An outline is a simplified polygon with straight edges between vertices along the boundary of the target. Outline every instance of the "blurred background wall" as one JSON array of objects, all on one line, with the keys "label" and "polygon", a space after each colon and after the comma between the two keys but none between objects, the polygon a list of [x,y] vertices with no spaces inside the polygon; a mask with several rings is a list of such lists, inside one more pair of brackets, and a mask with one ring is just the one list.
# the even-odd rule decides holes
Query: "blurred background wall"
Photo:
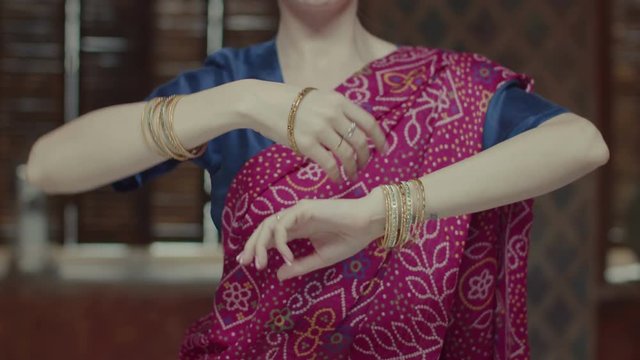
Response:
[{"label": "blurred background wall", "polygon": [[[133,193],[121,194],[106,188],[79,195],[44,198],[23,187],[15,171],[25,160],[36,137],[93,108],[145,98],[152,88],[183,71],[200,66],[206,54],[222,46],[242,46],[273,37],[278,17],[275,1],[223,0],[3,0],[0,5],[0,284],[0,357],[9,359],[56,358],[65,359],[174,358],[186,325],[208,312],[220,267],[220,255],[215,230],[207,217],[207,187],[201,169],[186,164]],[[538,93],[592,120],[605,135],[613,154],[610,165],[571,185],[537,199],[531,245],[529,287],[530,335],[534,359],[640,359],[640,266],[633,248],[640,242],[638,230],[639,175],[640,93],[637,82],[640,78],[640,2],[636,0],[469,0],[389,1],[361,0],[361,16],[368,29],[394,42],[479,52],[536,78]]]}]

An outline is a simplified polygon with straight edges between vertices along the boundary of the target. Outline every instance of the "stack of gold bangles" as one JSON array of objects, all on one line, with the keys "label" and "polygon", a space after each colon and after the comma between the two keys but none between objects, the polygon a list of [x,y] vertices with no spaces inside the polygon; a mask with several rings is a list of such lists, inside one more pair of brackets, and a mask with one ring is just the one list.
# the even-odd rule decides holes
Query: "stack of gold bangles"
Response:
[{"label": "stack of gold bangles", "polygon": [[[202,155],[206,151],[207,143],[202,144],[191,150],[187,150],[181,143],[176,134],[173,126],[175,109],[178,103],[184,96],[180,95],[175,95],[167,97],[157,97],[147,102],[143,114],[141,124],[143,136],[146,144],[157,152],[161,156],[183,161],[196,158]],[[155,148],[150,144],[149,137],[154,142]]]},{"label": "stack of gold bangles", "polygon": [[[384,196],[386,212],[385,232],[378,242],[379,246],[389,249],[395,249],[404,247],[409,241],[413,240],[416,233],[425,222],[426,206],[426,199],[424,185],[418,178],[396,184],[381,185]],[[437,214],[433,213],[429,215],[429,219],[437,219]]]}]

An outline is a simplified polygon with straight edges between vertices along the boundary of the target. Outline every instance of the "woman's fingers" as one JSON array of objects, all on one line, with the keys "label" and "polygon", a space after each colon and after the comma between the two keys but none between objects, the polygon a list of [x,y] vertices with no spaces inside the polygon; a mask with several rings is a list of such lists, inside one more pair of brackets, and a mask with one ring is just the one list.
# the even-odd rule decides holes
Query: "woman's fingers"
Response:
[{"label": "woman's fingers", "polygon": [[321,143],[338,156],[348,178],[353,178],[356,174],[358,170],[355,157],[356,153],[349,143],[345,139],[341,141],[341,136],[332,129],[325,131],[320,134],[320,139]]},{"label": "woman's fingers", "polygon": [[288,246],[287,243],[290,239],[288,237],[287,230],[280,222],[276,222],[274,229],[274,240],[275,246],[283,258],[286,264],[290,266],[294,262],[295,258],[294,254]]},{"label": "woman's fingers", "polygon": [[[370,155],[369,147],[367,141],[366,134],[360,129],[356,128],[356,130],[351,137],[345,137],[344,141],[349,143],[356,153],[357,157],[358,170],[363,169],[366,165],[369,159]],[[346,118],[337,121],[337,131],[341,132],[345,135],[351,126],[352,122]]]},{"label": "woman's fingers", "polygon": [[[243,250],[240,254],[238,258],[238,262],[242,265],[247,264],[254,259],[255,255],[255,244],[262,231],[264,228],[264,221],[258,227],[252,234],[246,242]],[[258,265],[256,262],[256,267]]]},{"label": "woman's fingers", "polygon": [[[365,167],[370,157],[368,137],[370,138],[380,153],[385,153],[386,141],[384,132],[373,116],[361,107],[353,103],[337,92],[313,91],[305,102],[298,110],[299,126],[295,126],[294,135],[300,152],[313,160],[324,169],[332,180],[338,183],[342,181],[339,167],[335,158],[339,159],[348,178],[354,178],[358,170]],[[357,126],[351,137],[346,136],[353,123]]]},{"label": "woman's fingers", "polygon": [[313,224],[314,218],[315,218],[313,214],[317,205],[322,200],[316,200],[302,199],[295,205],[281,212],[282,214],[275,227],[275,238],[276,246],[278,243],[285,244],[294,239],[304,238],[312,236],[315,230]]},{"label": "woman's fingers", "polygon": [[268,261],[268,256],[267,251],[269,244],[272,240],[273,234],[274,217],[270,217],[263,221],[264,225],[264,229],[256,239],[255,244],[256,268],[259,270],[266,268]]},{"label": "woman's fingers", "polygon": [[295,258],[293,253],[287,244],[294,232],[292,228],[298,222],[296,215],[300,213],[300,205],[284,210],[265,219],[262,222],[246,242],[244,249],[238,256],[238,262],[243,265],[255,258],[255,267],[259,270],[266,268],[268,264],[268,250],[273,247],[276,247],[286,263],[291,264]]},{"label": "woman's fingers", "polygon": [[380,126],[371,114],[357,105],[347,100],[345,102],[343,111],[348,118],[356,123],[361,130],[364,131],[367,136],[371,138],[374,144],[380,153],[384,153],[386,144],[385,135]]},{"label": "woman's fingers", "polygon": [[297,276],[303,275],[316,270],[322,268],[326,266],[323,260],[316,251],[310,255],[300,259],[295,260],[290,266],[283,266],[277,271],[277,275],[280,280],[285,280]]}]

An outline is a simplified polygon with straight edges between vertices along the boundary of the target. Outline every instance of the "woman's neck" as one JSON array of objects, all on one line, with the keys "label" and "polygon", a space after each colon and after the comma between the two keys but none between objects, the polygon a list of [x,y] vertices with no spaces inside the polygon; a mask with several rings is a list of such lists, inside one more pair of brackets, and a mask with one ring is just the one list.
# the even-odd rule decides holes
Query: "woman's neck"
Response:
[{"label": "woman's neck", "polygon": [[281,17],[276,41],[280,63],[285,81],[293,84],[323,88],[333,88],[348,76],[369,62],[385,55],[394,50],[396,46],[374,36],[363,27],[357,16],[358,1],[339,2],[338,6],[334,5],[318,6],[313,11],[309,11],[310,6],[304,9],[299,9],[283,0],[280,4]]}]

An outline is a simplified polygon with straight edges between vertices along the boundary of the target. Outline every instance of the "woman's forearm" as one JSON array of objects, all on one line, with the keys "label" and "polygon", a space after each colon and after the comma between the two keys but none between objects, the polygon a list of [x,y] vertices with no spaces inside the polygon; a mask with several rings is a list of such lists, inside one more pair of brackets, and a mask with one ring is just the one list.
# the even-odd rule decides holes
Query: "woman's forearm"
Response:
[{"label": "woman's forearm", "polygon": [[[141,117],[146,103],[141,102],[108,107],[90,112],[40,137],[32,147],[27,165],[28,181],[48,193],[76,193],[92,189],[109,183],[152,166],[166,159],[162,157],[146,145],[142,134]],[[231,83],[187,96],[181,100],[176,109],[174,126],[177,135],[186,148],[192,148],[230,130],[242,127],[242,115],[238,105],[240,92],[236,83]]]},{"label": "woman's forearm", "polygon": [[[563,114],[547,121],[535,128],[527,131],[466,159],[426,175],[420,178],[425,187],[427,199],[426,214],[435,213],[440,217],[454,216],[473,213],[535,197],[551,192],[572,182],[606,163],[609,157],[608,149],[599,131],[588,121],[573,114]],[[384,202],[380,188],[376,188],[369,195],[376,211],[371,220],[378,223],[384,219]]]}]

